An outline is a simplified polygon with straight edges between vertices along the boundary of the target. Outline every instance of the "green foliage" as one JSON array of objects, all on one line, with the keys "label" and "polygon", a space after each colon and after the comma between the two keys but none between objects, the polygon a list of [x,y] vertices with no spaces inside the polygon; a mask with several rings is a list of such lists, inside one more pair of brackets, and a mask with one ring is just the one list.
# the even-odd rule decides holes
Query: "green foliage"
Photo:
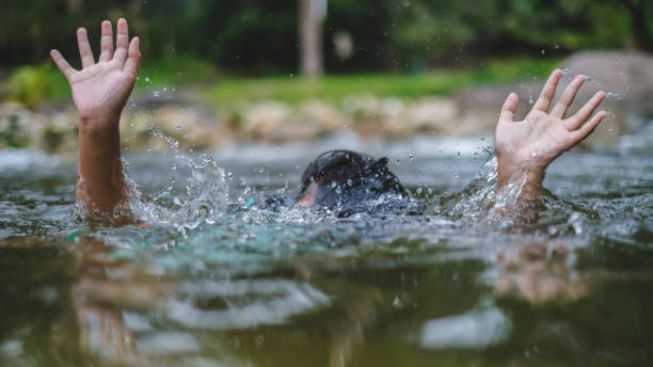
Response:
[{"label": "green foliage", "polygon": [[469,2],[442,0],[410,0],[410,6],[401,6],[402,0],[393,8],[393,18],[397,20],[396,31],[391,33],[391,41],[405,65],[420,59],[422,63],[456,61],[471,56],[520,52],[533,55],[540,51],[558,53],[587,48],[620,48],[632,36],[629,11],[615,2],[584,0],[476,0],[471,7]]},{"label": "green foliage", "polygon": [[476,68],[465,70],[433,70],[423,74],[362,74],[329,76],[317,81],[308,81],[300,78],[288,77],[277,77],[242,79],[230,79],[222,81],[202,94],[214,105],[228,108],[239,103],[261,100],[276,100],[291,103],[298,103],[313,99],[326,100],[336,102],[347,96],[369,94],[381,97],[419,98],[431,95],[451,95],[465,87],[491,83],[507,83],[526,78],[542,78],[549,74],[559,60],[547,58],[543,59],[519,58],[515,59],[494,59]]},{"label": "green foliage", "polygon": [[24,66],[17,69],[12,73],[9,79],[9,99],[21,103],[29,108],[34,108],[52,95],[51,72],[51,67],[47,64],[38,66]]},{"label": "green foliage", "polygon": [[8,147],[19,148],[27,146],[29,142],[29,140],[21,130],[21,128],[18,116],[9,116],[6,121],[0,121],[0,147]]},{"label": "green foliage", "polygon": [[[203,84],[215,82],[218,74],[214,66],[206,61],[190,56],[169,56],[161,59],[146,60],[140,69],[139,76],[139,80],[136,85],[136,90],[143,90],[165,86],[182,86],[186,84]],[[47,96],[57,100],[70,99],[70,89],[66,80],[60,72],[48,63],[36,68],[32,67],[24,67],[15,70],[12,74],[17,74],[22,69],[38,69],[39,77],[42,81],[48,81],[46,82],[48,92]]]},{"label": "green foliage", "polygon": [[[608,48],[621,47],[627,42],[653,52],[653,2],[649,0],[478,0],[472,1],[446,0],[328,0],[328,12],[324,26],[325,56],[328,72],[368,72],[378,70],[423,70],[427,67],[465,63],[474,58],[511,54],[536,55],[542,48],[558,55],[585,48]],[[87,26],[96,52],[100,20],[128,17],[133,34],[141,36],[146,60],[189,57],[204,60],[223,69],[249,75],[289,73],[297,70],[298,49],[297,24],[298,0],[195,0],[191,1],[169,0],[146,1],[134,0],[35,0],[31,1],[5,1],[0,4],[0,52],[3,66],[40,63],[45,59],[50,48],[57,48],[67,55],[74,66],[79,64],[74,34],[78,26]],[[346,32],[353,37],[355,51],[350,60],[339,60],[333,51],[333,36],[339,32]]]},{"label": "green foliage", "polygon": [[481,64],[473,70],[473,77],[475,84],[500,83],[510,83],[519,80],[534,78],[541,78],[547,76],[559,63],[559,59],[549,58],[534,59],[521,57],[523,58],[497,58]]},{"label": "green foliage", "polygon": [[[217,76],[217,72],[214,66],[209,62],[190,56],[169,56],[150,61],[146,59],[139,72],[140,78],[137,88],[145,88],[153,86],[174,85],[182,85],[186,83],[208,83],[214,81]],[[145,82],[146,77],[150,82]]]}]

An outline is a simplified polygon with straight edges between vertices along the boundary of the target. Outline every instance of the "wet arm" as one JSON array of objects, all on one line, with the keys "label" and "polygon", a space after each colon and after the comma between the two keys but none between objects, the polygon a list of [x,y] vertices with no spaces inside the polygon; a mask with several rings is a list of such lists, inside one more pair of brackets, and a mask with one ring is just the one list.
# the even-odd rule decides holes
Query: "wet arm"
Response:
[{"label": "wet arm", "polygon": [[[108,217],[113,221],[124,222],[130,214],[126,211],[128,199],[126,185],[121,162],[120,134],[118,125],[120,117],[119,116],[108,116],[80,118],[79,135],[79,173],[77,189],[77,198],[78,204],[87,210],[90,216]],[[115,209],[125,209],[119,211]]]},{"label": "wet arm", "polygon": [[82,70],[74,70],[57,50],[52,50],[51,56],[58,67],[68,80],[80,118],[79,133],[79,173],[77,191],[77,203],[91,219],[98,220],[112,224],[121,224],[129,221],[127,189],[121,163],[119,120],[136,79],[141,57],[138,37],[129,40],[127,21],[120,19],[117,23],[117,32],[114,52],[113,32],[111,23],[107,21],[102,22],[101,52],[96,62],[84,28],[77,30],[77,37],[82,64]]},{"label": "wet arm", "polygon": [[498,214],[503,214],[509,211],[514,215],[523,216],[530,221],[536,219],[540,206],[546,169],[557,157],[577,145],[592,133],[607,114],[603,111],[593,114],[605,98],[605,92],[599,91],[590,100],[573,115],[565,117],[578,91],[586,80],[585,76],[579,75],[566,88],[555,105],[551,107],[563,72],[557,68],[549,77],[538,99],[523,121],[514,121],[514,115],[518,105],[518,97],[514,92],[509,95],[502,108],[495,134],[495,149],[498,165],[497,200],[503,201]]}]

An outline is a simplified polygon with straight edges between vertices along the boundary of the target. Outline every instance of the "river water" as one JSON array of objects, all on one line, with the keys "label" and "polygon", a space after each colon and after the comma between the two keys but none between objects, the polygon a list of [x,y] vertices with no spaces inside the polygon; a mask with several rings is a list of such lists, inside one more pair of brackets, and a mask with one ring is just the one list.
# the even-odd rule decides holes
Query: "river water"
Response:
[{"label": "river water", "polygon": [[[488,156],[489,139],[443,141],[424,137],[398,144],[380,144],[345,136],[309,145],[231,147],[206,156],[175,152],[126,152],[127,169],[135,191],[148,199],[133,207],[146,224],[114,228],[87,225],[76,219],[74,201],[76,169],[74,159],[21,150],[0,150],[0,366],[398,366],[645,365],[653,359],[653,152],[651,131],[621,138],[615,147],[603,152],[571,152],[552,165],[544,185],[552,191],[538,222],[527,228],[513,229],[485,220],[476,194],[484,187],[463,188],[476,176],[476,185],[491,185],[492,163]],[[295,192],[304,166],[323,149],[351,148],[389,157],[392,169],[427,209],[425,215],[352,216],[346,219],[312,211],[288,210],[273,212],[256,209],[253,199],[269,194]]]}]

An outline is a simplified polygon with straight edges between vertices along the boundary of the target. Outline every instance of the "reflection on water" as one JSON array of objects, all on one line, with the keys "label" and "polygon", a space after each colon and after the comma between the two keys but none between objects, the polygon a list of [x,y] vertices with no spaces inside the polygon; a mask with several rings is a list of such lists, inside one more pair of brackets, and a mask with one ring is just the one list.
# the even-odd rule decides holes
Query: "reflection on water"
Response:
[{"label": "reflection on water", "polygon": [[397,174],[429,208],[426,216],[356,216],[340,219],[319,212],[291,210],[275,213],[248,207],[247,198],[296,189],[299,175],[308,158],[303,147],[269,149],[265,157],[278,153],[284,160],[261,160],[228,152],[217,154],[220,169],[209,159],[142,154],[128,157],[132,179],[150,195],[149,227],[89,228],[75,221],[73,205],[75,166],[63,160],[20,151],[0,152],[0,331],[0,366],[94,365],[169,366],[251,366],[542,365],[641,365],[653,358],[649,346],[653,333],[653,247],[653,162],[633,136],[627,143],[638,148],[610,153],[574,154],[553,165],[546,183],[553,193],[547,198],[547,210],[531,231],[508,231],[470,219],[478,203],[449,195],[461,191],[485,162],[474,148],[463,154],[421,150],[415,155],[414,144],[387,148]]},{"label": "reflection on water", "polygon": [[466,348],[481,349],[498,344],[506,338],[510,330],[510,322],[500,310],[492,308],[487,310],[470,312],[459,316],[452,316],[440,318],[428,321],[424,324],[421,335],[420,343],[423,347],[428,348],[446,349],[447,348]]}]

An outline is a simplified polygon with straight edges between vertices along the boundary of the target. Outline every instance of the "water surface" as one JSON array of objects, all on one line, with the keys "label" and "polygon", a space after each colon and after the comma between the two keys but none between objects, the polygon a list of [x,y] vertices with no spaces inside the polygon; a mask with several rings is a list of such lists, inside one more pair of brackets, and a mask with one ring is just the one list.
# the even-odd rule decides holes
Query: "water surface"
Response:
[{"label": "water surface", "polygon": [[[129,176],[150,199],[138,212],[150,225],[110,228],[89,226],[76,219],[74,207],[75,160],[26,151],[0,151],[0,365],[7,366],[125,365],[130,366],[365,366],[646,365],[653,357],[653,305],[653,165],[650,134],[624,137],[615,148],[604,152],[571,152],[552,166],[545,183],[552,193],[539,222],[527,230],[508,230],[475,217],[478,201],[450,196],[463,190],[487,160],[485,139],[447,142],[421,138],[407,143],[384,145],[341,139],[312,146],[254,146],[225,149],[205,158],[170,152],[127,153]],[[429,207],[425,216],[388,215],[341,218],[310,211],[286,210],[277,213],[255,209],[251,200],[272,193],[296,191],[303,166],[323,149],[346,147],[389,156],[393,169],[415,196]]]}]

